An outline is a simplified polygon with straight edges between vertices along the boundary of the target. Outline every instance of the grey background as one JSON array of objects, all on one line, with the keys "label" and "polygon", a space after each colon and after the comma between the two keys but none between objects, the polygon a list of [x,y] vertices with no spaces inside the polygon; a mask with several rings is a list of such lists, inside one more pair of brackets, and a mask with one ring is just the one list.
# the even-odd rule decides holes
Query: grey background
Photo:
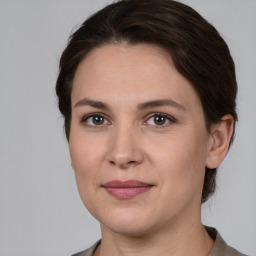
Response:
[{"label": "grey background", "polygon": [[[49,256],[68,255],[86,248],[100,238],[99,225],[89,214],[80,201],[71,167],[67,145],[62,128],[62,119],[58,111],[54,89],[59,58],[71,31],[91,13],[103,6],[110,1],[102,0],[64,0],[60,1],[0,0],[0,199],[0,256]],[[256,63],[256,0],[186,0],[183,1],[193,7],[217,28],[229,45],[236,63],[238,83],[240,88],[238,97],[239,121],[235,143],[221,167],[218,174],[218,188],[215,195],[203,208],[203,220],[206,224],[217,227],[227,242],[247,254],[256,256],[256,171],[255,167],[256,129],[256,84]]]}]

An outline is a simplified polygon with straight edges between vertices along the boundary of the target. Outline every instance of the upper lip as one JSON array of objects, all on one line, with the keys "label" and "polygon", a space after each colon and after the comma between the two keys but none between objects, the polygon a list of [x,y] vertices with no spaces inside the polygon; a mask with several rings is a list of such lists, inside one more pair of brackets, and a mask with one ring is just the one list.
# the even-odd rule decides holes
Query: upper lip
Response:
[{"label": "upper lip", "polygon": [[123,181],[117,180],[114,180],[110,181],[104,184],[103,187],[108,188],[126,188],[141,187],[152,186],[154,185],[150,184],[135,180],[129,180]]}]

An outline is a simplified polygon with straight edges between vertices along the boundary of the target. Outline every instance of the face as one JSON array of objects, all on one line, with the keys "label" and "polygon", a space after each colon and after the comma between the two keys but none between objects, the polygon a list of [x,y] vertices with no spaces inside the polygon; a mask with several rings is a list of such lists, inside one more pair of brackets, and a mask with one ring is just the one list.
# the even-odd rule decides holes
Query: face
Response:
[{"label": "face", "polygon": [[79,65],[75,75],[71,97],[72,105],[72,115],[70,137],[69,143],[72,165],[74,169],[79,192],[83,202],[94,217],[100,221],[104,229],[119,233],[133,235],[144,234],[165,227],[173,227],[178,224],[187,226],[188,221],[200,219],[201,194],[203,185],[205,168],[210,146],[210,136],[206,129],[203,111],[200,100],[189,82],[177,72],[169,55],[156,46],[142,45],[135,46],[123,45],[113,45],[103,46],[92,51]]}]

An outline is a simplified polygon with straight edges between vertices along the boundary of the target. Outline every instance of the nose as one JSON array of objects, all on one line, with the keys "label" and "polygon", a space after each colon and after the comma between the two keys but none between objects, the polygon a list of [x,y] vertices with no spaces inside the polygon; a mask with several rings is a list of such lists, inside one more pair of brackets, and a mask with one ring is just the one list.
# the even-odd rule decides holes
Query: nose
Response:
[{"label": "nose", "polygon": [[108,160],[111,165],[115,165],[121,169],[127,169],[133,166],[139,165],[143,162],[144,156],[143,152],[140,146],[140,135],[131,129],[126,129],[128,128],[124,129],[119,129],[113,133],[113,136],[112,136],[108,154]]}]

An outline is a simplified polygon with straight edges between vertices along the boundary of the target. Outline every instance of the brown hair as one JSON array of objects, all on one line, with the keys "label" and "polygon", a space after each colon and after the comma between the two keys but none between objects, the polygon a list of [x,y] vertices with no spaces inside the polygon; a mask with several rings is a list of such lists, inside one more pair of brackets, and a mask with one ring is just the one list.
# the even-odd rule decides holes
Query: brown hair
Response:
[{"label": "brown hair", "polygon": [[[67,139],[69,139],[71,116],[71,98],[70,100],[73,79],[78,65],[87,54],[94,49],[103,45],[117,43],[125,42],[132,45],[136,44],[145,43],[157,45],[169,53],[178,72],[188,79],[199,96],[203,107],[205,118],[206,126],[209,132],[212,124],[220,122],[223,115],[230,114],[237,120],[236,103],[237,86],[235,72],[235,66],[227,45],[214,27],[210,24],[193,9],[179,2],[171,0],[121,0],[107,6],[90,17],[82,24],[80,28],[71,35],[69,42],[60,59],[59,74],[56,85],[56,91],[59,101],[59,108],[65,119],[65,130]],[[215,189],[216,169],[210,169],[206,168],[204,184],[202,195],[202,202],[205,202]]]}]

